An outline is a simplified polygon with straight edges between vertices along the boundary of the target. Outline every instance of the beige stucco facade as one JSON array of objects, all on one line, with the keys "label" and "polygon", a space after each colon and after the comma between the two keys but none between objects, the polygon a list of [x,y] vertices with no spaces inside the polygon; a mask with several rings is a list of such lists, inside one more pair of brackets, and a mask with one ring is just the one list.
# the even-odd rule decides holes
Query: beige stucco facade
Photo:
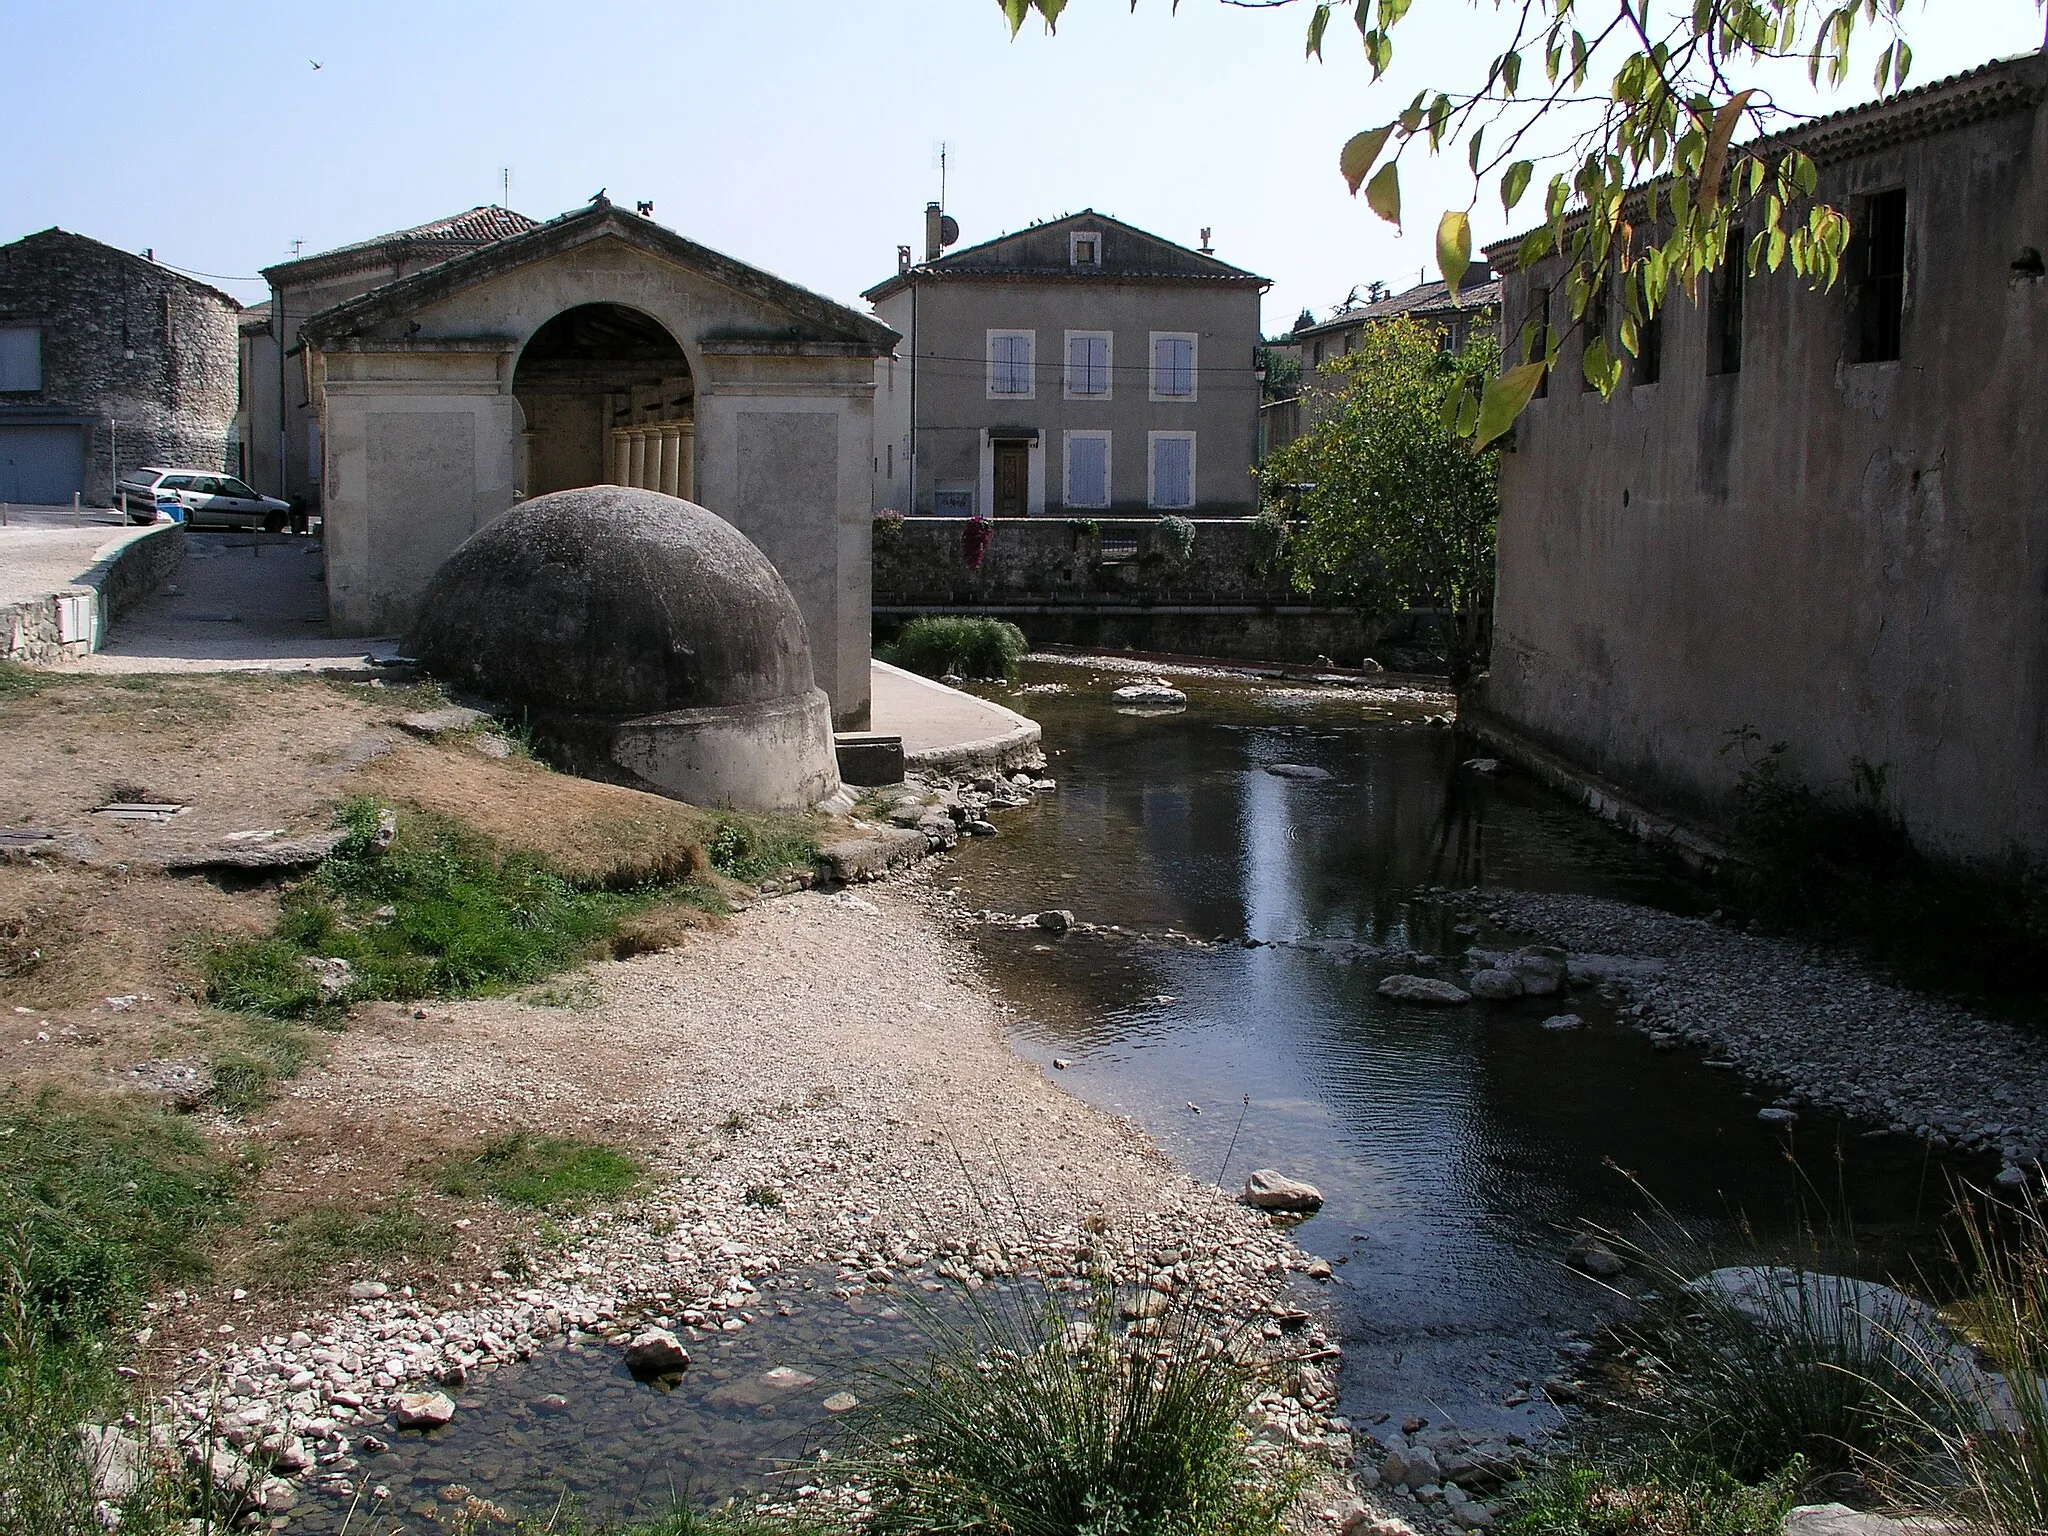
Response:
[{"label": "beige stucco facade", "polygon": [[[1720,819],[1746,757],[1731,733],[1754,731],[1753,749],[1785,742],[1787,771],[1810,786],[1842,793],[1858,761],[1883,769],[1886,799],[1926,845],[1969,856],[2048,851],[2048,441],[2041,406],[2048,380],[2048,118],[2043,61],[2029,56],[1802,129],[1790,139],[1819,162],[1821,196],[1873,229],[1872,199],[1904,192],[1903,286],[1877,293],[1857,243],[1834,290],[1817,292],[1787,268],[1742,283],[1739,367],[1712,352],[1714,306],[1676,296],[1665,316],[1655,381],[1638,366],[1610,401],[1579,386],[1581,337],[1567,339],[1547,396],[1531,403],[1503,460],[1495,642],[1477,711],[1658,809]],[[1504,326],[1512,338],[1555,273],[1512,269],[1504,246]],[[1891,304],[1895,342],[1873,348],[1859,318],[1882,297]]]},{"label": "beige stucco facade", "polygon": [[[877,364],[873,505],[909,513],[1105,516],[1249,516],[1257,511],[1256,463],[1260,388],[1256,371],[1263,278],[1086,210],[901,272],[868,292],[877,316],[906,339],[897,356]],[[1153,469],[1154,441],[1161,435],[1186,439],[1192,464],[1192,497],[1162,497]],[[1166,336],[1190,340],[1191,389],[1178,398],[1155,388],[1153,344]],[[1000,394],[992,382],[994,337],[1025,337],[1029,390]],[[1069,348],[1076,335],[1101,339],[1099,391],[1074,390]],[[1076,497],[1068,462],[1077,434],[1091,440],[1087,486],[1101,488],[1096,465],[1107,458],[1106,493]],[[1022,495],[1003,500],[997,486],[999,445],[1008,443],[1024,456]],[[1093,262],[1074,261],[1075,238],[1096,241]]]},{"label": "beige stucco facade", "polygon": [[[430,575],[462,541],[524,497],[570,487],[542,479],[617,478],[619,445],[637,432],[649,465],[634,482],[663,489],[660,454],[667,443],[668,485],[734,524],[767,554],[792,589],[808,628],[814,666],[841,728],[864,724],[868,708],[870,471],[874,361],[896,338],[873,321],[684,241],[648,221],[604,205],[554,222],[323,313],[303,329],[325,446],[324,503],[330,619],[340,633],[402,631]],[[556,441],[537,453],[528,406],[568,418],[568,405],[522,386],[521,359],[538,331],[571,311],[615,318],[679,348],[680,358],[615,364],[592,358],[587,454]],[[690,443],[686,486],[675,453],[685,434]],[[669,432],[636,427],[657,417]]]}]

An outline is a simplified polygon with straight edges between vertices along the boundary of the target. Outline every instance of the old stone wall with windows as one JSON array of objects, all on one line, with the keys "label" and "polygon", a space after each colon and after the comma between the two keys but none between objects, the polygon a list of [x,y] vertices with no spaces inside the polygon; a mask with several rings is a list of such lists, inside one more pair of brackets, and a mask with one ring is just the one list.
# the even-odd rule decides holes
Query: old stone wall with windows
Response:
[{"label": "old stone wall with windows", "polygon": [[226,295],[153,261],[53,228],[0,247],[0,500],[68,502],[75,490],[87,504],[110,504],[116,476],[147,464],[235,471],[230,442],[237,403],[237,324],[241,306]]},{"label": "old stone wall with windows", "polygon": [[[2048,427],[2041,404],[2048,377],[2048,67],[2030,55],[1826,119],[1786,136],[1820,165],[1820,196],[1851,213],[1856,229],[1838,286],[1818,292],[1790,271],[1722,274],[1694,301],[1678,294],[1612,400],[1579,386],[1585,334],[1552,298],[1547,318],[1563,339],[1552,387],[1526,411],[1503,458],[1493,665],[1467,712],[1660,810],[1712,822],[1725,815],[1746,754],[1725,748],[1745,731],[1755,749],[1785,742],[1787,770],[1814,787],[1844,786],[1858,760],[1883,769],[1887,798],[1923,842],[1956,853],[2048,852]],[[1519,271],[1508,243],[1493,252],[1506,277],[1502,311],[1516,322],[1563,284],[1548,266]]]}]

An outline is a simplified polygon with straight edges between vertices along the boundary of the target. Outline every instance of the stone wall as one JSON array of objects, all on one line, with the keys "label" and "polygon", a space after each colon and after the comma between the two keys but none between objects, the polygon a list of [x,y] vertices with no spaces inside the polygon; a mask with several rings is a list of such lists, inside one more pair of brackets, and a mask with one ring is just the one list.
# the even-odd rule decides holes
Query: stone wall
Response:
[{"label": "stone wall", "polygon": [[223,469],[237,406],[238,305],[224,294],[160,265],[79,235],[51,229],[0,248],[0,326],[33,326],[41,331],[42,390],[0,394],[0,419],[23,424],[45,420],[82,425],[85,436],[84,501],[96,505],[111,505],[116,466],[125,474],[144,465]]},{"label": "stone wall", "polygon": [[[1491,674],[1467,706],[1659,810],[1718,823],[1745,762],[1730,733],[1752,730],[1753,749],[1786,743],[1786,772],[1812,786],[1843,791],[1858,760],[1884,770],[1887,800],[1923,844],[1954,854],[2048,853],[2048,791],[2042,722],[2048,718],[2048,439],[2040,429],[2042,358],[2048,355],[2048,285],[2040,211],[2048,197],[2048,67],[2028,56],[1802,132],[1821,166],[1819,196],[1861,220],[1872,197],[1905,189],[1905,291],[1896,359],[1879,357],[1858,331],[1858,247],[1852,245],[1840,285],[1818,292],[1786,267],[1743,283],[1738,369],[1709,355],[1709,316],[1674,289],[1664,320],[1660,377],[1632,376],[1609,401],[1580,388],[1579,340],[1567,341],[1547,397],[1531,403],[1502,462],[1496,625]],[[1548,265],[1508,273],[1504,309],[1512,329],[1558,278]]]},{"label": "stone wall", "polygon": [[155,592],[185,556],[185,530],[182,524],[163,524],[130,536],[67,588],[0,608],[0,660],[26,665],[47,665],[82,657],[101,647],[110,628],[121,616]]},{"label": "stone wall", "polygon": [[1323,605],[1293,590],[1285,574],[1262,559],[1253,519],[1196,519],[1193,549],[1185,560],[1176,559],[1160,534],[1160,520],[999,520],[979,568],[969,568],[963,553],[964,518],[906,518],[898,528],[878,522],[873,541],[873,591],[877,627],[891,627],[920,613],[982,614],[1016,622],[1034,643],[1198,654],[1249,660],[1312,661],[1320,656],[1351,666],[1363,657],[1374,635],[1353,610]]}]

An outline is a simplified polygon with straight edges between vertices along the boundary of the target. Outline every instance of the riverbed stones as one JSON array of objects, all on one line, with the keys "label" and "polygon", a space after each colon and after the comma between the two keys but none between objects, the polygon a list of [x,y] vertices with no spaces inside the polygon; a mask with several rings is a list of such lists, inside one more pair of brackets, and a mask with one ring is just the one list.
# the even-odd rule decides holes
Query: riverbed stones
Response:
[{"label": "riverbed stones", "polygon": [[393,1408],[394,1418],[400,1428],[439,1428],[451,1422],[457,1410],[457,1404],[445,1394],[437,1391],[420,1391],[400,1394]]},{"label": "riverbed stones", "polygon": [[639,1375],[656,1376],[679,1373],[690,1365],[690,1356],[674,1333],[665,1328],[653,1327],[644,1330],[634,1337],[625,1349],[625,1359],[629,1369]]},{"label": "riverbed stones", "polygon": [[1038,928],[1052,934],[1063,934],[1073,927],[1075,919],[1072,911],[1064,909],[1052,909],[1036,913],[1032,920]]},{"label": "riverbed stones", "polygon": [[824,1399],[821,1405],[826,1411],[837,1414],[849,1411],[859,1406],[859,1400],[855,1394],[847,1391],[840,1391],[832,1394]]},{"label": "riverbed stones", "polygon": [[1118,707],[1126,709],[1169,711],[1185,709],[1188,702],[1186,693],[1160,679],[1150,679],[1120,687],[1113,691],[1112,698]]},{"label": "riverbed stones", "polygon": [[1471,994],[1448,982],[1441,979],[1406,973],[1387,976],[1376,987],[1377,994],[1392,1001],[1438,1006],[1453,1006],[1465,1004],[1471,1000]]},{"label": "riverbed stones", "polygon": [[1530,996],[1553,996],[1563,988],[1567,974],[1567,956],[1563,949],[1550,946],[1531,945],[1520,949],[1511,957],[1507,967],[1520,983],[1523,992]]},{"label": "riverbed stones", "polygon": [[1267,764],[1265,772],[1272,776],[1304,782],[1317,782],[1329,780],[1332,776],[1329,771],[1316,766],[1288,763]]},{"label": "riverbed stones", "polygon": [[1381,1477],[1386,1484],[1413,1491],[1438,1482],[1442,1472],[1434,1452],[1427,1445],[1411,1445],[1390,1450],[1381,1467]]},{"label": "riverbed stones", "polygon": [[1549,1016],[1542,1021],[1541,1027],[1546,1030],[1561,1031],[1580,1029],[1584,1022],[1580,1015],[1572,1013]]},{"label": "riverbed stones", "polygon": [[1627,1265],[1596,1234],[1584,1233],[1574,1240],[1565,1252],[1565,1262],[1572,1267],[1597,1278],[1610,1279],[1622,1275]]},{"label": "riverbed stones", "polygon": [[1796,1123],[1799,1117],[1795,1110],[1780,1106],[1768,1106],[1759,1110],[1757,1118],[1763,1123],[1778,1127],[1788,1127]]},{"label": "riverbed stones", "polygon": [[1880,1515],[1856,1511],[1840,1503],[1798,1506],[1788,1512],[1781,1526],[1781,1536],[1908,1536],[1910,1528],[1905,1524]]},{"label": "riverbed stones", "polygon": [[1510,1001],[1523,996],[1523,985],[1511,971],[1500,969],[1484,969],[1475,973],[1467,985],[1472,996],[1489,1001]]},{"label": "riverbed stones", "polygon": [[1245,1203],[1259,1209],[1286,1212],[1311,1212],[1320,1209],[1325,1201],[1321,1191],[1311,1184],[1291,1178],[1274,1169],[1261,1169],[1252,1173],[1245,1184],[1243,1196]]}]

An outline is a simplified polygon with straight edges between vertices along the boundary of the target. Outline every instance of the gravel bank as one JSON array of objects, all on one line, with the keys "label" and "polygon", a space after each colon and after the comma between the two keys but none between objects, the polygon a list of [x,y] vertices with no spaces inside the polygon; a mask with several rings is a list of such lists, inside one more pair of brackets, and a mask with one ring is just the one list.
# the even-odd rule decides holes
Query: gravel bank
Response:
[{"label": "gravel bank", "polygon": [[[293,1094],[352,1103],[367,1117],[423,1101],[470,1114],[491,1105],[510,1123],[571,1131],[580,1112],[643,1130],[659,1151],[649,1194],[620,1208],[561,1223],[561,1238],[479,1281],[414,1293],[403,1272],[353,1284],[346,1304],[308,1309],[295,1327],[248,1337],[223,1324],[217,1341],[185,1352],[161,1409],[188,1442],[210,1420],[233,1449],[221,1473],[253,1484],[266,1508],[289,1508],[298,1478],[351,1488],[362,1480],[362,1454],[411,1415],[453,1411],[442,1388],[481,1390],[491,1369],[578,1338],[623,1346],[649,1325],[674,1331],[681,1343],[749,1327],[777,1308],[775,1290],[832,1265],[837,1290],[984,1283],[1019,1274],[1074,1284],[1092,1264],[1154,1289],[1186,1290],[1296,1363],[1289,1388],[1260,1404],[1261,1437],[1334,1469],[1350,1461],[1348,1425],[1330,1417],[1338,1355],[1319,1318],[1283,1291],[1313,1261],[1262,1215],[1177,1171],[1134,1125],[1071,1098],[1007,1048],[1002,1002],[914,877],[829,896],[805,892],[762,903],[679,950],[589,968],[596,1007],[536,1009],[507,999],[456,1005],[432,1028],[351,1032]],[[175,1295],[156,1305],[168,1314],[198,1300]]]},{"label": "gravel bank", "polygon": [[[2048,1153],[2048,1045],[2039,1034],[1878,980],[1851,957],[1598,897],[1490,893],[1482,903],[1494,922],[1568,948],[1575,975],[1602,974],[1625,1002],[1624,1015],[1647,1031],[1698,1045],[1784,1091],[1778,1108],[1823,1107],[1895,1132],[1916,1134],[1938,1147],[2000,1153],[2011,1181]],[[1649,964],[1611,964],[1613,957],[1633,958]]]}]

